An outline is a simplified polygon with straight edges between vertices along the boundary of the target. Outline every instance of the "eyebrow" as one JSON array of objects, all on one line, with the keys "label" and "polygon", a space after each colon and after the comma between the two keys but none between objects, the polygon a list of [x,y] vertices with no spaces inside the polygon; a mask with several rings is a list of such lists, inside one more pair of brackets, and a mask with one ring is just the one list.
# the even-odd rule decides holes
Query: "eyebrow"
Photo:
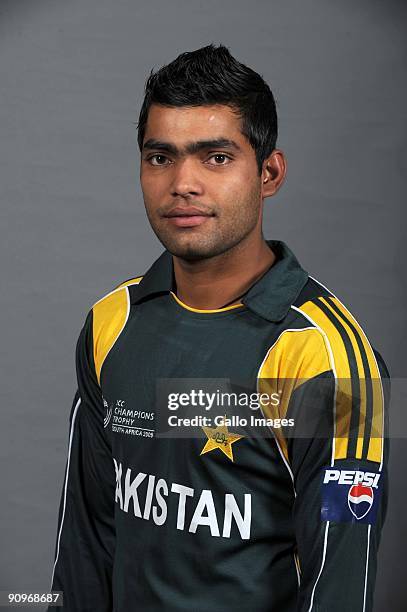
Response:
[{"label": "eyebrow", "polygon": [[[232,149],[236,151],[241,151],[241,147],[233,140],[225,138],[215,138],[217,139],[203,140],[188,143],[184,148],[186,153],[193,154],[203,150],[213,148]],[[166,151],[176,156],[182,154],[182,150],[179,149],[171,143],[157,140],[155,139],[148,139],[143,145],[142,149]]]}]

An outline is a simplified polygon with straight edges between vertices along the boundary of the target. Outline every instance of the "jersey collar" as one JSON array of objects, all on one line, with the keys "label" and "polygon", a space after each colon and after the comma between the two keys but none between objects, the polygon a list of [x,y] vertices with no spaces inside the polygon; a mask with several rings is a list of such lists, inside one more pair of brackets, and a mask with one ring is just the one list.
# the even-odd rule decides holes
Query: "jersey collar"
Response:
[{"label": "jersey collar", "polygon": [[[271,247],[277,258],[275,262],[269,270],[251,287],[242,300],[245,306],[266,320],[277,322],[283,319],[287,314],[291,306],[308,280],[308,274],[301,266],[293,253],[283,241],[275,240],[266,240],[267,244]],[[131,303],[135,304],[153,296],[170,292],[173,288],[173,265],[172,256],[166,249],[153,264],[137,286],[132,287],[131,298]]]}]

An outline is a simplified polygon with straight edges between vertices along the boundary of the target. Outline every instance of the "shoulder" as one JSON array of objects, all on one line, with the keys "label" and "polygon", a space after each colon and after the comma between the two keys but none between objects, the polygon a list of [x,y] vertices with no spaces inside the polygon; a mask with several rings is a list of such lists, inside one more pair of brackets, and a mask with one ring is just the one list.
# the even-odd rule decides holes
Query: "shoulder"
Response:
[{"label": "shoulder", "polygon": [[122,282],[100,298],[92,305],[91,310],[93,314],[93,318],[104,319],[110,319],[112,315],[119,315],[120,312],[127,310],[128,296],[127,288],[133,285],[139,284],[143,276],[138,276]]},{"label": "shoulder", "polygon": [[301,379],[311,378],[325,372],[333,370],[331,355],[329,351],[329,345],[323,332],[314,319],[308,313],[308,307],[316,298],[332,294],[310,276],[308,278],[291,306],[291,310],[282,324],[279,334],[270,348],[263,362],[260,372],[260,376],[272,378],[278,374],[286,378]]},{"label": "shoulder", "polygon": [[290,308],[293,314],[289,324],[290,329],[283,330],[273,348],[277,352],[269,360],[264,374],[271,378],[283,375],[288,379],[301,379],[299,384],[295,381],[292,388],[311,389],[312,382],[320,376],[328,376],[332,382],[336,434],[333,455],[334,459],[361,458],[381,463],[383,459],[383,440],[385,424],[385,413],[389,395],[389,386],[382,383],[389,375],[385,364],[380,354],[371,344],[366,333],[349,308],[332,291],[311,276]]},{"label": "shoulder", "polygon": [[[100,304],[105,304],[115,300],[118,295],[124,295],[126,292],[126,288],[135,285],[139,284],[143,276],[136,276],[121,282],[108,292],[94,302],[92,310],[96,308]],[[102,309],[102,306],[99,306],[98,309]]]},{"label": "shoulder", "polygon": [[138,276],[122,282],[101,298],[96,301],[91,308],[88,317],[91,323],[92,332],[93,356],[97,378],[100,382],[100,374],[102,366],[110,350],[117,340],[123,330],[128,318],[130,309],[130,302],[128,288],[133,285],[137,285],[141,280],[143,276]]},{"label": "shoulder", "polygon": [[287,324],[270,350],[264,365],[271,364],[276,368],[287,370],[294,377],[308,378],[329,370],[338,378],[346,379],[355,378],[378,378],[388,371],[380,354],[372,346],[365,331],[345,304],[328,288],[310,275],[291,307],[291,315]]},{"label": "shoulder", "polygon": [[292,306],[292,308],[302,320],[306,321],[316,329],[321,335],[332,362],[332,368],[337,376],[341,378],[350,377],[354,372],[363,377],[379,377],[378,361],[383,361],[379,353],[372,346],[365,331],[349,308],[331,291],[324,285],[311,276]]},{"label": "shoulder", "polygon": [[389,376],[386,365],[381,355],[372,345],[365,331],[352,312],[336,295],[311,276],[292,308],[301,316],[314,325],[324,339],[324,343],[329,356],[332,372],[337,382],[336,425],[340,433],[335,448],[335,458],[354,457],[382,461],[385,405],[388,395],[388,386],[382,384]]}]

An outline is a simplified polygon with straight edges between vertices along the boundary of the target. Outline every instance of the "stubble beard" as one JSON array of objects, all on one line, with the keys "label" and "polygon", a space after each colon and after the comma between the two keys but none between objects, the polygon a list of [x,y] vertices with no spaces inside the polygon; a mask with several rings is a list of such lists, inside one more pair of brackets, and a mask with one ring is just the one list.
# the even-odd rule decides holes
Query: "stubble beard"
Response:
[{"label": "stubble beard", "polygon": [[161,219],[157,221],[147,210],[147,215],[151,226],[159,241],[172,255],[188,261],[193,261],[212,258],[223,254],[239,245],[253,231],[257,224],[259,216],[260,204],[259,193],[251,194],[250,203],[235,205],[228,215],[227,219],[216,213],[221,207],[216,208],[214,217],[209,219],[206,223],[213,225],[213,228],[206,230],[200,226],[193,228],[169,228],[166,221]]}]

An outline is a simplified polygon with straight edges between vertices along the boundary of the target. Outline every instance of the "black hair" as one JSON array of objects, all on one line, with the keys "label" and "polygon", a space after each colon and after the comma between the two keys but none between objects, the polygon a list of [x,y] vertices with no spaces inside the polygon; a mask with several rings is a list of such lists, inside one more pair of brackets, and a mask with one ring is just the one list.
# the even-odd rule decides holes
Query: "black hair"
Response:
[{"label": "black hair", "polygon": [[177,58],[154,73],[152,69],[146,81],[145,94],[138,121],[138,144],[141,152],[145,132],[149,108],[154,103],[170,107],[195,106],[219,104],[228,106],[241,118],[241,131],[255,151],[260,176],[263,162],[275,148],[277,137],[277,117],[275,100],[271,89],[260,75],[250,68],[236,60],[225,46],[210,44],[196,50],[180,54]]}]

